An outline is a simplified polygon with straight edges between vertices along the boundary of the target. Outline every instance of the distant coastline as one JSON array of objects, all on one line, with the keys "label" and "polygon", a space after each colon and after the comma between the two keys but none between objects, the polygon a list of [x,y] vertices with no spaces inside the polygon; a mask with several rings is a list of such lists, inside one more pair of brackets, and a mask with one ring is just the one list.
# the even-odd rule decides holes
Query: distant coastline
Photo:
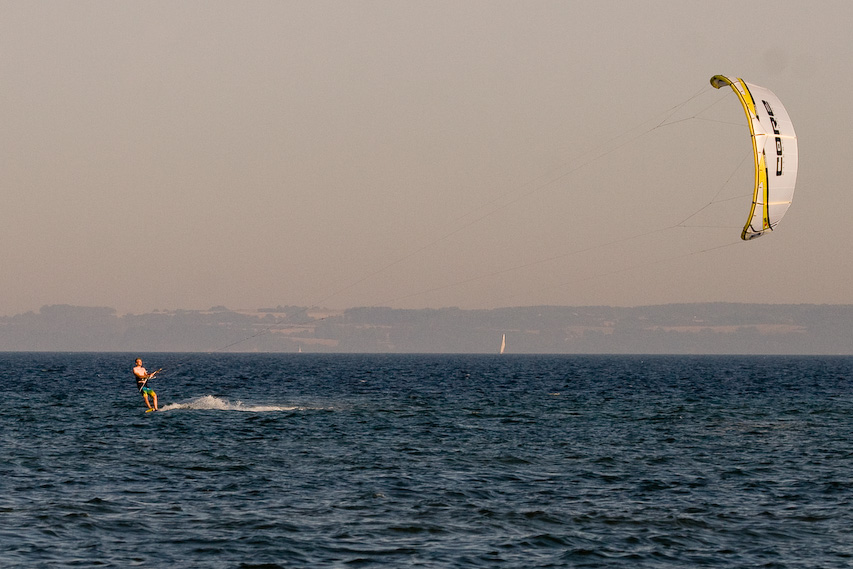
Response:
[{"label": "distant coastline", "polygon": [[498,353],[503,334],[506,338],[506,353],[599,354],[742,354],[853,355],[853,305],[803,305],[704,303],[624,307],[588,306],[578,307],[548,306],[469,310],[454,308],[409,310],[378,307],[332,310],[292,306],[235,311],[221,306],[204,311],[182,310],[120,315],[112,308],[59,305],[44,306],[38,311],[0,318],[0,351],[186,352],[421,353]]}]

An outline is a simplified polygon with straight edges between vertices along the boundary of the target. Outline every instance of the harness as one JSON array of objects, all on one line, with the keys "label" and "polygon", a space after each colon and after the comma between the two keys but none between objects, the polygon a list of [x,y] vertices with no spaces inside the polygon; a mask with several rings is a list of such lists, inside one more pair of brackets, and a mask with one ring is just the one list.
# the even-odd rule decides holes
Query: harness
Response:
[{"label": "harness", "polygon": [[148,380],[162,370],[162,368],[160,368],[149,374],[145,378],[141,379],[137,376],[137,382],[138,390],[141,394],[143,390],[147,385]]}]

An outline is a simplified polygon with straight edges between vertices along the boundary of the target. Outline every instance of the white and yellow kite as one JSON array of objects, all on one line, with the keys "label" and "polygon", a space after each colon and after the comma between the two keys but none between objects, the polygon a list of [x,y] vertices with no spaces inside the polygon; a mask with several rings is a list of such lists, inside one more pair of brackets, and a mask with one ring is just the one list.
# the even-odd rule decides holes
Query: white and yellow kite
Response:
[{"label": "white and yellow kite", "polygon": [[737,95],[744,109],[749,125],[754,150],[755,182],[752,207],[741,235],[742,240],[750,240],[774,229],[790,206],[796,182],[798,163],[798,150],[796,134],[788,114],[778,97],[766,88],[751,84],[739,79],[733,81],[723,75],[715,75],[710,81],[712,86],[718,89],[726,85],[730,86]]}]

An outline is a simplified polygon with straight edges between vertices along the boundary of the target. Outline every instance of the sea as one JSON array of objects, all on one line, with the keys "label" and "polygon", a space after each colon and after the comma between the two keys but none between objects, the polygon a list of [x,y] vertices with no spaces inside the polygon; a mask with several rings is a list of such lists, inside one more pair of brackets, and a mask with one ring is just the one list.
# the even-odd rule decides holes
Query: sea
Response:
[{"label": "sea", "polygon": [[[1,353],[0,362],[0,568],[133,567],[231,568],[330,567],[509,568],[568,567],[601,568],[849,568],[853,562],[853,357],[240,354]],[[149,370],[164,368],[150,383],[158,394],[160,411],[147,414],[130,370],[138,356]]]}]

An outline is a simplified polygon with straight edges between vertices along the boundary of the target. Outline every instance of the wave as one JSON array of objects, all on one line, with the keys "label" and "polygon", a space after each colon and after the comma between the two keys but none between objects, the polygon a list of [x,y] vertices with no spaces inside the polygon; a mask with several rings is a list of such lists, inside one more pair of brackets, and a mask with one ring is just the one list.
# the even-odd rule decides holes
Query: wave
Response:
[{"label": "wave", "polygon": [[257,413],[268,412],[291,411],[304,409],[304,407],[296,406],[266,405],[248,405],[239,400],[235,403],[232,403],[226,399],[219,398],[212,395],[205,395],[183,403],[173,403],[160,407],[159,411],[186,410],[186,409],[197,410],[214,410],[248,412],[255,412]]}]

